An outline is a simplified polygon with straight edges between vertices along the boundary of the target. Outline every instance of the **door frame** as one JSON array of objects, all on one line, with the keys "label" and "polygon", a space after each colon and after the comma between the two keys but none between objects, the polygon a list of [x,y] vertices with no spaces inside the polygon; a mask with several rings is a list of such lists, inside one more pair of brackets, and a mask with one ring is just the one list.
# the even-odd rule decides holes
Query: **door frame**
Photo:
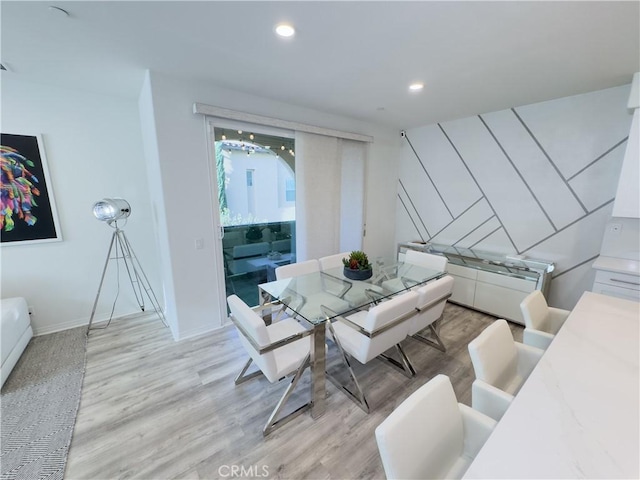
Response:
[{"label": "door frame", "polygon": [[223,326],[230,323],[227,312],[226,291],[226,285],[224,269],[224,260],[222,243],[224,228],[221,224],[218,191],[217,173],[215,153],[215,129],[234,130],[240,130],[285,138],[295,138],[295,131],[263,125],[216,117],[205,116],[205,123],[207,148],[209,179],[212,206],[214,213],[213,223],[216,240],[213,247],[217,284],[223,288],[218,288],[219,302],[219,311]]}]

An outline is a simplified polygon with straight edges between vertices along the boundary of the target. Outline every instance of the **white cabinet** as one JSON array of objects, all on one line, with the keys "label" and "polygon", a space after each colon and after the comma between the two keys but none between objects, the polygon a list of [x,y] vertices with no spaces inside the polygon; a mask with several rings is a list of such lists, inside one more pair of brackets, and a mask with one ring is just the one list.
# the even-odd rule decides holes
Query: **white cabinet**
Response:
[{"label": "white cabinet", "polygon": [[489,312],[500,317],[524,324],[524,320],[520,308],[520,304],[528,294],[535,290],[535,283],[530,281],[487,272],[478,272],[478,276],[476,286],[474,304],[474,308],[482,311]]},{"label": "white cabinet", "polygon": [[448,273],[455,278],[454,287],[450,301],[503,318],[519,323],[525,324],[520,309],[520,304],[529,293],[536,289],[536,282],[522,279],[502,274],[482,271],[472,268],[449,264]]},{"label": "white cabinet", "polygon": [[450,300],[456,303],[469,306],[473,306],[474,302],[477,275],[478,271],[474,269],[471,269],[454,265],[448,265],[448,273],[455,278],[452,294]]},{"label": "white cabinet", "polygon": [[609,270],[597,270],[592,292],[640,302],[640,276],[632,274],[617,272]]},{"label": "white cabinet", "polygon": [[640,151],[639,147],[640,125],[640,109],[636,108],[634,112],[631,129],[627,144],[612,213],[612,217],[623,217],[640,218]]}]

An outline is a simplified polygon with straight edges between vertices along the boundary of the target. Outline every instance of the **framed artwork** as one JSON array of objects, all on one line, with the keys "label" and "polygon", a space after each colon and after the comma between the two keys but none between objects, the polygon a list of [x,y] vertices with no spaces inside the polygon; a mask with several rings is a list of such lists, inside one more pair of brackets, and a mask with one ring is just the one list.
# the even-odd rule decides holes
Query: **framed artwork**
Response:
[{"label": "framed artwork", "polygon": [[41,135],[21,135],[0,133],[0,175],[1,179],[0,202],[0,238],[2,246],[17,245],[62,240],[48,169]]}]

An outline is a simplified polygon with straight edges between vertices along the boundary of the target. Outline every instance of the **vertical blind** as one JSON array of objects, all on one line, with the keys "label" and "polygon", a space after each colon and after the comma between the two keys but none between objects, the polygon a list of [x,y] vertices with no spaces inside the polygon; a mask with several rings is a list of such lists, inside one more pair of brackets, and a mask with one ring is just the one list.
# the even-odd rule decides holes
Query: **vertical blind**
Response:
[{"label": "vertical blind", "polygon": [[296,152],[296,239],[297,261],[310,259],[361,248],[364,212],[364,190],[366,147],[364,142],[302,132],[297,131],[295,136]]}]

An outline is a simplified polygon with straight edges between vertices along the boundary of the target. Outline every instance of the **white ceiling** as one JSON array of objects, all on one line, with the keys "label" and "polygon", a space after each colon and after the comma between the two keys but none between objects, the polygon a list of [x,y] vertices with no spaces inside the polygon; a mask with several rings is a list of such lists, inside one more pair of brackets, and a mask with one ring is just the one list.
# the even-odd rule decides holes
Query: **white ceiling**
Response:
[{"label": "white ceiling", "polygon": [[[177,76],[205,80],[217,85],[289,103],[400,128],[407,128],[630,83],[633,72],[640,70],[640,2],[401,2],[397,1],[351,2],[210,2],[128,2],[43,2],[1,1],[2,32],[1,59],[17,78],[137,98],[145,68]],[[277,39],[273,32],[275,23],[285,20],[294,24],[298,32],[292,40]],[[425,91],[410,95],[407,84],[416,79],[425,82]],[[68,19],[48,10],[51,3],[70,11]]]}]

